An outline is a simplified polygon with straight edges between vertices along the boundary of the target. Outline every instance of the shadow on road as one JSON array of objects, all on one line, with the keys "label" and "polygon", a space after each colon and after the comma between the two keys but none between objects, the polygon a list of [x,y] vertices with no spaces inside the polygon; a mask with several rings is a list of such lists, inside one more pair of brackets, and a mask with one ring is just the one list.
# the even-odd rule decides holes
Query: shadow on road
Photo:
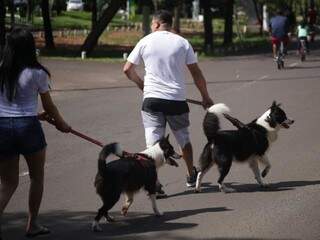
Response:
[{"label": "shadow on road", "polygon": [[[302,187],[307,186],[316,185],[320,184],[320,180],[316,180],[312,181],[290,181],[274,183],[270,183],[267,188],[262,188],[257,184],[248,184],[230,183],[226,183],[226,185],[235,189],[236,191],[235,193],[261,192],[273,192],[288,191],[293,190],[297,187]],[[202,183],[201,193],[215,193],[220,192],[218,186],[216,185],[211,185],[211,183]],[[170,198],[179,196],[192,194],[196,194],[193,189],[191,189],[186,191],[178,193],[173,194],[169,196]]]},{"label": "shadow on road", "polygon": [[294,66],[290,67],[290,66],[285,68],[288,70],[292,70],[301,69],[320,69],[320,66]]},{"label": "shadow on road", "polygon": [[297,187],[301,187],[320,184],[320,180],[316,180],[314,181],[290,181],[274,183],[270,183],[267,188],[262,188],[260,187],[256,184],[245,184],[233,185],[233,186],[237,191],[238,193],[245,192],[273,192],[286,191],[293,190]]},{"label": "shadow on road", "polygon": [[[117,237],[133,234],[146,234],[154,232],[163,232],[168,233],[171,231],[192,228],[197,226],[197,223],[171,222],[175,220],[203,213],[213,212],[232,211],[224,207],[214,207],[212,208],[207,208],[179,211],[164,212],[163,217],[155,217],[154,215],[138,212],[130,212],[127,217],[121,216],[119,212],[114,212],[113,214],[116,219],[115,223],[100,224],[104,231],[100,233],[92,233],[90,227],[95,213],[89,212],[72,212],[67,210],[55,211],[41,214],[41,222],[50,228],[52,232],[50,235],[41,237],[41,239],[53,239],[66,240],[75,239],[79,240],[84,239],[103,239],[110,238],[114,239]],[[3,234],[4,239],[16,240],[14,239],[22,239],[24,226],[27,218],[25,213],[13,213],[4,215]]]}]

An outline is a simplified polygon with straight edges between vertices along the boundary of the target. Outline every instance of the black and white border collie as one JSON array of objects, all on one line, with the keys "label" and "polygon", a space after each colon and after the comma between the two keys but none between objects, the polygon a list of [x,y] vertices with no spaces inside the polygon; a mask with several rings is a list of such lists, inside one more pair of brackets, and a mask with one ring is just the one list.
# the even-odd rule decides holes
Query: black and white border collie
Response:
[{"label": "black and white border collie", "polygon": [[[178,159],[182,157],[176,153],[169,141],[169,135],[160,140],[153,146],[139,153],[131,154],[122,151],[118,143],[107,144],[100,153],[98,161],[98,172],[95,179],[95,185],[97,194],[102,198],[103,206],[99,209],[92,226],[92,231],[102,231],[102,230],[98,223],[103,216],[110,222],[115,220],[107,213],[118,201],[122,193],[125,193],[126,199],[122,209],[122,214],[126,215],[133,201],[134,194],[143,187],[149,195],[151,200],[153,210],[156,216],[159,216],[163,214],[158,210],[156,203],[155,190],[156,192],[157,169],[166,163],[177,167],[178,165],[174,159]],[[121,157],[119,159],[106,163],[106,158],[111,154]]]},{"label": "black and white border collie", "polygon": [[[231,167],[233,161],[248,162],[259,185],[263,187],[266,186],[261,179],[269,173],[271,166],[267,156],[267,153],[272,143],[277,139],[278,131],[282,128],[289,128],[294,121],[287,118],[286,113],[280,108],[280,104],[273,102],[271,107],[260,117],[247,124],[243,124],[238,120],[228,115],[229,109],[226,105],[221,103],[213,105],[208,109],[203,122],[203,129],[208,141],[203,150],[199,160],[199,171],[197,179],[195,192],[201,192],[201,182],[206,172],[216,163],[220,174],[218,181],[220,191],[226,192],[232,192],[236,190],[226,187],[223,182]],[[220,130],[220,120],[224,117],[226,118],[238,128],[237,130]],[[261,174],[258,166],[258,162],[262,163],[265,167]]]}]

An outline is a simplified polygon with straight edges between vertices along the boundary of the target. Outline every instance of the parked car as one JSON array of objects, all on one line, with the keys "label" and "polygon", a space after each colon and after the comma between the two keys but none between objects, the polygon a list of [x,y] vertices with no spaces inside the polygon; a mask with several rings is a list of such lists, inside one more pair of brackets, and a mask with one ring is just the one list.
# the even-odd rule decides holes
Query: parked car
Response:
[{"label": "parked car", "polygon": [[67,3],[67,11],[82,11],[84,6],[84,2],[83,4],[82,0],[69,0]]}]

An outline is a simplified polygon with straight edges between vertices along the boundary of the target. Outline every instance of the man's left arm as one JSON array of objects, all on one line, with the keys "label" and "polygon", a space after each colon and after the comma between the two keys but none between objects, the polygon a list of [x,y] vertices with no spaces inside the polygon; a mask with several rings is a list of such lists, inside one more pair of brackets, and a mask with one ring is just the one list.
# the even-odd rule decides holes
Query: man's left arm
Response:
[{"label": "man's left arm", "polygon": [[195,84],[200,92],[200,93],[202,97],[202,103],[204,108],[207,108],[214,104],[213,100],[211,99],[207,90],[207,88],[206,81],[197,63],[192,63],[194,64],[188,64],[187,66],[193,78]]}]

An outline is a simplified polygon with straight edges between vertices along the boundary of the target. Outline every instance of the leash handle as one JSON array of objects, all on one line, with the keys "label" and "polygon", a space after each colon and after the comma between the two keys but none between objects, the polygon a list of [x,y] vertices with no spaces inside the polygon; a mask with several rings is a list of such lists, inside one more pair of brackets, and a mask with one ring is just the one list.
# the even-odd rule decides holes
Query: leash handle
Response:
[{"label": "leash handle", "polygon": [[186,102],[198,105],[203,106],[201,101],[190,99],[186,99]]}]

